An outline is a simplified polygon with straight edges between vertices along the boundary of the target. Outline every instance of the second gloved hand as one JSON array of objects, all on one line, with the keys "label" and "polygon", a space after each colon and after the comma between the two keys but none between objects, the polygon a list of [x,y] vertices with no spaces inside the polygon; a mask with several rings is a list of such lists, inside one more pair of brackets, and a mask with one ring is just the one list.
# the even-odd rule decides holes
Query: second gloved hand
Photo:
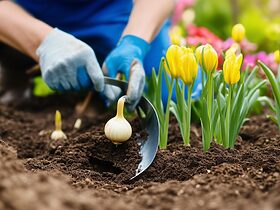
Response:
[{"label": "second gloved hand", "polygon": [[[120,73],[124,74],[129,83],[128,89],[127,93],[129,106],[127,107],[131,110],[133,110],[140,99],[142,95],[144,89],[145,81],[145,72],[143,68],[143,61],[146,55],[150,48],[150,45],[144,40],[138,37],[131,35],[125,35],[119,42],[117,46],[107,57],[103,65],[103,69],[111,78],[116,78],[117,74]],[[117,90],[112,87],[106,87],[105,90],[105,95],[109,95],[106,92],[109,91],[112,93],[114,92],[117,93],[109,98],[111,100],[116,100],[119,95]]]},{"label": "second gloved hand", "polygon": [[90,89],[94,88],[97,92],[103,91],[104,87],[104,80],[102,71],[97,61],[94,51],[88,45],[81,41],[77,39],[73,36],[56,28],[51,32],[50,32],[40,45],[36,52],[39,57],[39,61],[43,79],[47,83],[49,87],[55,90],[65,91],[66,90],[71,90]]}]

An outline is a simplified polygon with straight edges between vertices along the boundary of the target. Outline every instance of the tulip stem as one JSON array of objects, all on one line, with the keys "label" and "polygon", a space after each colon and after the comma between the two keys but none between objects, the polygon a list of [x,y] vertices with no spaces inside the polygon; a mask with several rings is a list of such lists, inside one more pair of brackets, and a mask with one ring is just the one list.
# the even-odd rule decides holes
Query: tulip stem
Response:
[{"label": "tulip stem", "polygon": [[204,70],[200,71],[202,72],[202,87],[204,90],[205,83],[204,85],[205,79],[204,78],[205,74],[204,76]]},{"label": "tulip stem", "polygon": [[230,128],[231,130],[230,125],[231,109],[232,108],[231,104],[232,92],[233,86],[231,85],[230,84],[229,91],[227,105],[226,122],[226,134],[225,132],[226,137],[225,144],[225,148],[230,148],[228,147],[232,146],[230,142]]},{"label": "tulip stem", "polygon": [[186,118],[187,122],[186,123],[186,127],[185,134],[184,143],[186,146],[190,146],[190,135],[191,119],[191,105],[192,99],[191,97],[192,93],[192,89],[193,85],[188,85],[188,90],[187,107]]},{"label": "tulip stem", "polygon": [[[178,109],[181,109],[182,114],[182,118],[181,122],[183,122],[184,121],[186,116],[185,109],[185,85],[183,82],[182,87],[181,95],[180,98],[181,96],[183,100],[183,104],[179,106],[178,105]],[[183,131],[182,132],[183,137],[185,136],[185,132],[187,132],[186,129],[186,125],[184,123],[180,123],[182,124],[181,126]],[[176,100],[180,100],[182,99],[178,99]],[[180,107],[181,106],[183,107]]]},{"label": "tulip stem", "polygon": [[160,148],[162,149],[166,149],[167,145],[168,133],[169,120],[170,108],[170,104],[172,95],[172,91],[174,83],[174,78],[171,78],[171,83],[169,87],[168,88],[168,97],[165,111],[164,122],[164,128],[162,133],[159,133],[163,135],[160,138]]},{"label": "tulip stem", "polygon": [[278,66],[277,79],[278,84],[280,81],[280,63]]},{"label": "tulip stem", "polygon": [[207,106],[209,119],[211,120],[212,114],[212,110],[213,94],[213,84],[212,86],[213,80],[213,75],[211,71],[207,76],[208,76],[207,83]]}]

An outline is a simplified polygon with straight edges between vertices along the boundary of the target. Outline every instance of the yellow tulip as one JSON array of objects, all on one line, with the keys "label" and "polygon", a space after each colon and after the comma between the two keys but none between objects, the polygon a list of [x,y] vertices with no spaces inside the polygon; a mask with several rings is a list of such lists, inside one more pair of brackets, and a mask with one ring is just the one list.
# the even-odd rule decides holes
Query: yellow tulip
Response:
[{"label": "yellow tulip", "polygon": [[182,40],[181,36],[179,36],[176,34],[170,34],[170,39],[172,44],[180,46],[181,44],[181,40]]},{"label": "yellow tulip", "polygon": [[167,68],[165,64],[165,67],[166,71],[174,78],[178,78],[179,76],[179,72],[181,71],[182,65],[181,59],[183,55],[183,51],[182,48],[176,45],[171,45],[168,49],[166,54],[166,58],[168,65],[168,67]]},{"label": "yellow tulip", "polygon": [[196,58],[192,49],[190,48],[182,47],[183,52],[182,61],[182,68],[180,72],[180,77],[185,84],[190,85],[193,83],[197,75],[198,71],[198,64]]},{"label": "yellow tulip", "polygon": [[243,58],[243,55],[241,54],[240,53],[237,57],[235,54],[231,54],[233,55],[227,57],[223,65],[223,71],[224,79],[227,84],[232,85],[236,84],[240,79],[240,70]]},{"label": "yellow tulip", "polygon": [[174,26],[171,28],[171,32],[176,34],[182,37],[184,33],[183,29],[181,29],[183,28],[177,25],[175,26]]},{"label": "yellow tulip", "polygon": [[175,26],[170,30],[169,34],[171,41],[171,43],[175,45],[180,45],[178,46],[182,45],[183,35],[182,27],[181,29],[179,26]]},{"label": "yellow tulip", "polygon": [[235,43],[233,44],[232,45],[228,50],[227,50],[225,54],[225,58],[228,58],[226,57],[233,55],[231,54],[236,54],[240,49],[239,44]]},{"label": "yellow tulip", "polygon": [[280,64],[280,50],[278,50],[274,52],[274,59],[277,64]]},{"label": "yellow tulip", "polygon": [[245,27],[241,24],[236,24],[232,29],[232,38],[235,42],[239,43],[244,39],[246,30],[245,31]]},{"label": "yellow tulip", "polygon": [[209,44],[205,44],[207,45],[203,45],[197,48],[195,53],[196,55],[196,57],[199,63],[203,68],[206,72],[211,72],[217,69],[218,61],[218,55],[214,48]]},{"label": "yellow tulip", "polygon": [[195,51],[195,55],[199,64],[202,66],[202,53],[203,49],[205,46],[206,45],[202,45],[198,47],[197,47]]}]

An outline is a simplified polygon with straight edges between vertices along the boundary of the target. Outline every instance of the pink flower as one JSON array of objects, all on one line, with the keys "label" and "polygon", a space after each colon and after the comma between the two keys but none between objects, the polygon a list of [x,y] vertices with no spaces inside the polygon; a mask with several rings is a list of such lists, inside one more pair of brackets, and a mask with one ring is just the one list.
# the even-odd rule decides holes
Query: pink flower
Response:
[{"label": "pink flower", "polygon": [[[243,65],[243,70],[245,70],[248,65],[250,68],[254,68],[257,64],[258,59],[259,60],[266,64],[269,68],[271,68],[274,73],[277,74],[277,70],[278,66],[276,62],[274,61],[274,57],[273,53],[267,54],[267,53],[262,51],[256,54],[249,55],[245,55]],[[264,74],[261,70],[260,73],[263,77],[264,75]]]},{"label": "pink flower", "polygon": [[257,57],[256,55],[245,55],[243,63],[243,69],[244,71],[247,67],[248,65],[251,69],[252,68],[256,65]]},{"label": "pink flower", "polygon": [[[246,39],[244,39],[240,44],[240,46],[242,50],[242,52],[246,54],[254,52],[257,48],[257,45],[254,43],[250,42]],[[234,42],[232,39],[233,38],[230,38],[225,41],[224,40],[223,47],[222,46],[223,50],[224,51],[230,48],[231,46]]]},{"label": "pink flower", "polygon": [[277,73],[278,66],[277,64],[274,60],[274,55],[273,53],[267,54],[264,52],[259,52],[257,55],[257,60],[259,60],[266,64],[276,75]]},{"label": "pink flower", "polygon": [[183,13],[186,8],[192,7],[195,3],[196,0],[178,0],[175,8],[174,14],[172,19],[172,23],[175,24],[181,20],[182,16]]}]

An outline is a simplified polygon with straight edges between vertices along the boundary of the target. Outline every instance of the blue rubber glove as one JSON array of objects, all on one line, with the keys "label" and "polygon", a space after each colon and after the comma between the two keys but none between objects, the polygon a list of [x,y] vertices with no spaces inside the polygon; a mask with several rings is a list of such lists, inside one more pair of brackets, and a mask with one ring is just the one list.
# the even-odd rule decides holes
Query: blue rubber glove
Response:
[{"label": "blue rubber glove", "polygon": [[91,89],[93,88],[99,92],[104,90],[104,79],[102,71],[99,65],[94,52],[90,46],[72,36],[56,28],[51,32],[50,32],[40,45],[36,52],[39,57],[39,61],[43,79],[47,83],[49,87],[55,90],[65,91],[70,90]]},{"label": "blue rubber glove", "polygon": [[[124,74],[129,83],[128,87],[127,96],[128,96],[127,101],[129,103],[128,108],[131,112],[133,110],[139,101],[142,95],[145,84],[145,72],[143,68],[143,61],[146,55],[150,48],[150,45],[144,40],[138,37],[131,35],[125,35],[119,42],[117,46],[107,57],[103,65],[103,71],[113,78],[116,78],[117,74],[120,73]],[[105,91],[105,95],[109,95],[107,91],[111,93],[111,97],[107,97],[109,100],[114,101],[118,98],[120,93],[119,89],[112,87],[106,86]]]}]

